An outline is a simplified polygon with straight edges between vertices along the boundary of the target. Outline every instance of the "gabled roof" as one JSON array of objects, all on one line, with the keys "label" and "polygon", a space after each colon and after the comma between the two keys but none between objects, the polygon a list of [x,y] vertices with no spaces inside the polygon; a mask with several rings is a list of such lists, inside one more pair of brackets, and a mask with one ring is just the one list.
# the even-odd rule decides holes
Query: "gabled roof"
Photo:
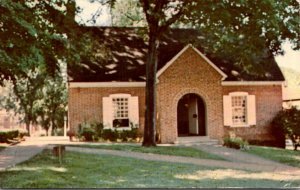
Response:
[{"label": "gabled roof", "polygon": [[158,77],[170,66],[174,63],[177,58],[181,55],[189,48],[191,48],[202,58],[212,67],[222,76],[222,80],[223,80],[228,76],[213,63],[203,54],[191,44],[189,44],[186,46],[177,54],[167,63],[160,69],[157,72],[157,77]]},{"label": "gabled roof", "polygon": [[[144,28],[103,27],[102,27],[84,27],[82,32],[90,32],[95,40],[99,43],[97,51],[97,59],[93,60],[88,57],[84,58],[81,63],[71,64],[68,65],[68,73],[69,81],[74,82],[106,82],[115,81],[124,82],[133,81],[137,82],[141,81],[145,81],[147,46],[144,33]],[[275,61],[274,57],[270,54],[257,59],[257,63],[269,63],[267,64],[262,64],[263,74],[257,75],[257,73],[246,73],[243,68],[238,67],[227,57],[220,57],[209,52],[203,40],[204,37],[196,30],[192,29],[171,29],[167,34],[162,37],[160,45],[158,49],[158,65],[157,69],[159,74],[164,66],[171,62],[172,59],[189,44],[193,44],[193,48],[208,59],[218,72],[222,73],[227,76],[225,81],[283,81],[284,79],[282,74]]]}]

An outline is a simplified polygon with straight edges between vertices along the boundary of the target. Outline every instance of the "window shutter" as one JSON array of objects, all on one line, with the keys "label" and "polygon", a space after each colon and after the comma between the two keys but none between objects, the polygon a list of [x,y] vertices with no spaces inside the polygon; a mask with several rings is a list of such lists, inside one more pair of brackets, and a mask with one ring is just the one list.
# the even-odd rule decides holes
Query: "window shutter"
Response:
[{"label": "window shutter", "polygon": [[128,106],[129,110],[128,108],[129,119],[130,123],[131,123],[135,126],[139,124],[139,110],[138,97],[136,96],[132,96],[134,97],[130,97],[128,101],[128,105],[129,107]]},{"label": "window shutter", "polygon": [[247,98],[247,115],[248,125],[256,125],[256,106],[255,95],[248,95]]},{"label": "window shutter", "polygon": [[110,97],[103,97],[102,102],[103,108],[102,106],[103,118],[103,124],[105,128],[112,128],[113,124],[112,126],[113,118],[113,109],[112,98]]},{"label": "window shutter", "polygon": [[224,126],[232,126],[232,111],[231,96],[225,95],[223,97],[223,112]]}]

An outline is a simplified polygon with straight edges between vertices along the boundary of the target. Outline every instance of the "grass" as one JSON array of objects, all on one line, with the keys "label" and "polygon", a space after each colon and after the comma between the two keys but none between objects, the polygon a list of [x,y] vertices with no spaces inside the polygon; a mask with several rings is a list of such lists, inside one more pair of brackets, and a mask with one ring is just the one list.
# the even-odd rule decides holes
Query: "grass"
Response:
[{"label": "grass", "polygon": [[253,154],[269,159],[275,161],[285,164],[297,167],[300,167],[300,153],[299,149],[298,151],[284,149],[268,147],[252,146],[250,146],[250,149],[246,152]]},{"label": "grass", "polygon": [[0,188],[121,188],[147,188],[151,187],[155,188],[206,187],[214,188],[221,187],[267,187],[271,188],[288,187],[296,187],[300,185],[300,179],[290,179],[285,176],[277,176],[272,171],[268,174],[256,172],[215,168],[185,164],[140,160],[136,159],[104,155],[99,156],[95,155],[79,153],[67,152],[64,158],[64,162],[60,167],[57,158],[53,157],[49,149],[29,160],[4,172],[0,172]]},{"label": "grass", "polygon": [[225,160],[225,159],[219,156],[209,153],[202,151],[201,150],[189,147],[185,147],[167,146],[147,147],[143,147],[139,145],[119,145],[115,144],[113,145],[69,145],[72,146],[102,149],[117,150],[128,151],[146,153],[158,154],[167,155],[180,156],[198,158],[204,159]]}]

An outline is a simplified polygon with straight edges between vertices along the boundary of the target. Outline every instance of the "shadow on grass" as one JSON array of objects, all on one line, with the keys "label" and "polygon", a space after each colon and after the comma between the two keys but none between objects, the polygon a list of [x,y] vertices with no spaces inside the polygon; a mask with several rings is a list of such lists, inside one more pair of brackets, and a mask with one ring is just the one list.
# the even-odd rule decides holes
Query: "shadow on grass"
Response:
[{"label": "shadow on grass", "polygon": [[133,188],[154,187],[296,187],[300,185],[300,179],[294,176],[282,178],[284,176],[278,176],[272,177],[273,173],[261,173],[238,170],[234,170],[197,166],[190,164],[176,164],[153,161],[147,161],[129,158],[104,155],[94,155],[70,152],[66,152],[62,165],[60,165],[57,158],[52,156],[50,150],[45,150],[43,153],[36,156],[34,158],[4,172],[0,172],[0,188],[71,188],[75,187],[80,188],[99,188],[112,187],[116,188],[123,187]]}]

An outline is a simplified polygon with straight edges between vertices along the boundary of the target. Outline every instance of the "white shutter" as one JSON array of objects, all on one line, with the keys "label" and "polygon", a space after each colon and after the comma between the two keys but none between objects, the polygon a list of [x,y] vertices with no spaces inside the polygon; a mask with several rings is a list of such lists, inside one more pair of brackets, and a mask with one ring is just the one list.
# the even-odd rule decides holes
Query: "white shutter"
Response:
[{"label": "white shutter", "polygon": [[102,106],[103,118],[103,124],[105,128],[112,128],[113,124],[112,126],[113,118],[113,107],[112,98],[110,97],[104,97],[102,98],[102,102],[103,108]]},{"label": "white shutter", "polygon": [[129,97],[128,102],[129,121],[131,123],[135,126],[139,124],[139,110],[138,97],[136,96],[132,96],[134,97]]},{"label": "white shutter", "polygon": [[256,106],[255,95],[248,95],[247,98],[247,120],[248,125],[256,125]]},{"label": "white shutter", "polygon": [[223,114],[224,126],[232,126],[232,111],[231,96],[225,95],[223,97]]}]

